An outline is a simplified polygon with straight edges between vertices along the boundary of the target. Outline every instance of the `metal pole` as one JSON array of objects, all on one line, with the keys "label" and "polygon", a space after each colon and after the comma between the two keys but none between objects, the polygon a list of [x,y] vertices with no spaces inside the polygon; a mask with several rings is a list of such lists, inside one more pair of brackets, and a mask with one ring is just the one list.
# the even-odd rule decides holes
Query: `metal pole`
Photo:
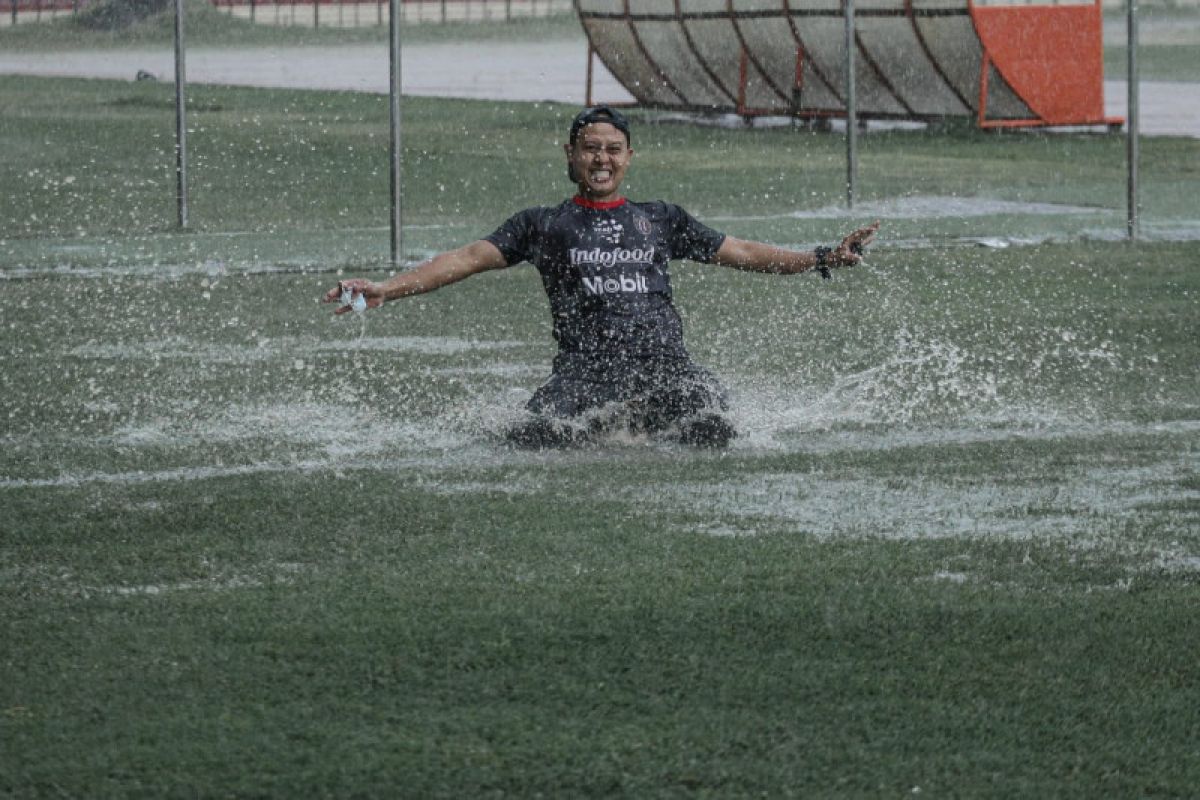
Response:
[{"label": "metal pole", "polygon": [[175,25],[174,36],[175,60],[176,153],[177,201],[177,220],[179,229],[185,229],[188,225],[187,164],[187,137],[185,92],[186,82],[184,32],[184,0],[175,0]]},{"label": "metal pole", "polygon": [[593,106],[594,66],[593,68],[595,52],[593,46],[589,38],[587,53],[586,79],[585,100],[585,105],[589,107]]},{"label": "metal pole", "polygon": [[847,207],[853,210],[855,198],[857,163],[857,120],[855,74],[855,41],[854,0],[844,0],[845,7],[846,87],[846,104],[847,190]]},{"label": "metal pole", "polygon": [[402,161],[401,156],[402,140],[401,117],[401,13],[400,0],[390,0],[390,95],[389,100],[391,137],[390,150],[391,226],[391,262],[393,266],[400,266],[402,262],[403,243],[402,238]]},{"label": "metal pole", "polygon": [[1139,85],[1137,57],[1138,30],[1137,23],[1137,0],[1127,0],[1127,66],[1128,70],[1127,81],[1127,165],[1128,169],[1127,188],[1127,236],[1132,241],[1139,238],[1138,203],[1139,121]]}]

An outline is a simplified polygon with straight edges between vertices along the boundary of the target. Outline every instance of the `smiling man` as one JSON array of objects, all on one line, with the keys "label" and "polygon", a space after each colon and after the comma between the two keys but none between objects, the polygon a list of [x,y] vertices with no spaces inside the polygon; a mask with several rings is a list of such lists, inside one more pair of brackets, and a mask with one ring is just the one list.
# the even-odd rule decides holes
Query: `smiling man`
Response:
[{"label": "smiling man", "polygon": [[477,273],[530,261],[539,271],[549,302],[558,349],[551,377],[526,404],[531,417],[508,432],[509,442],[530,448],[557,447],[586,441],[615,428],[673,438],[686,444],[723,447],[737,434],[727,417],[727,394],[716,379],[691,359],[684,346],[681,320],[673,304],[668,268],[671,260],[686,259],[752,271],[789,274],[857,264],[878,229],[878,222],[849,234],[837,247],[798,252],[727,236],[703,225],[678,206],[661,201],[635,202],[624,199],[619,190],[633,157],[629,121],[613,108],[598,106],[582,110],[573,121],[564,147],[569,177],[577,186],[577,195],[555,206],[531,208],[516,214],[486,238],[435,257],[380,284],[358,279],[342,281],[325,296],[325,302],[343,301],[336,313],[351,311],[345,299],[365,298],[368,309],[405,296],[432,291]]}]

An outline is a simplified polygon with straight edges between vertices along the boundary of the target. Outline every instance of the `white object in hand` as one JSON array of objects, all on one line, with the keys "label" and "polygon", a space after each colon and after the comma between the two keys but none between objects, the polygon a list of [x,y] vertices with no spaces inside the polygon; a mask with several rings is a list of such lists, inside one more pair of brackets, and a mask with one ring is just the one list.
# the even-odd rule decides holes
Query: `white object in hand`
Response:
[{"label": "white object in hand", "polygon": [[343,306],[350,306],[354,311],[359,312],[365,311],[367,307],[367,302],[364,295],[360,292],[356,295],[350,287],[344,286],[340,296],[340,301]]}]

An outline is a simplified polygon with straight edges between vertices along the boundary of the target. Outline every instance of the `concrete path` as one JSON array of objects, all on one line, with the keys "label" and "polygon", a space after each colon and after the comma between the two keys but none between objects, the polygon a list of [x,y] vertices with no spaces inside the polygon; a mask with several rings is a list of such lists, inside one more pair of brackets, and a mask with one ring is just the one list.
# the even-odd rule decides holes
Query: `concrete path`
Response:
[{"label": "concrete path", "polygon": [[[577,41],[552,41],[537,43],[465,43],[417,44],[404,47],[401,63],[403,92],[414,95],[531,101],[553,100],[579,105],[585,101],[587,58],[585,45]],[[190,83],[345,90],[386,93],[388,89],[388,54],[386,46],[358,45],[331,47],[274,47],[251,49],[194,48],[187,52],[187,72]],[[41,54],[0,54],[0,74],[15,74],[132,79],[142,69],[164,80],[174,79],[174,55],[167,49],[138,50],[61,52]],[[1140,89],[1142,135],[1178,135],[1200,137],[1200,83],[1142,82]],[[615,102],[633,99],[597,60],[595,67],[594,100]],[[1126,84],[1122,81],[1105,82],[1106,112],[1111,116],[1126,115]]]},{"label": "concrete path", "polygon": [[[403,47],[401,65],[403,91],[407,94],[485,99],[494,98],[527,101],[554,100],[577,104],[584,103],[587,59],[586,45],[575,41],[552,41],[537,44],[521,43],[454,43],[410,45]],[[387,93],[389,84],[387,45],[319,47],[270,47],[251,49],[190,48],[186,59],[188,80],[195,83],[294,88],[335,89]],[[0,73],[131,79],[142,69],[164,80],[174,79],[174,54],[166,49],[0,54]],[[633,99],[597,61],[596,98],[613,101]]]}]

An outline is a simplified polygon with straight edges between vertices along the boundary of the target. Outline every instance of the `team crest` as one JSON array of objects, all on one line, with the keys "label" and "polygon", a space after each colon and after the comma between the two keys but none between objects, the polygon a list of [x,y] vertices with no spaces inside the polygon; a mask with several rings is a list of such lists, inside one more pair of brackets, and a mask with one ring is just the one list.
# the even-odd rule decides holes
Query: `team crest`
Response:
[{"label": "team crest", "polygon": [[642,235],[646,236],[650,235],[652,229],[650,221],[646,217],[638,215],[634,219],[635,227]]}]

